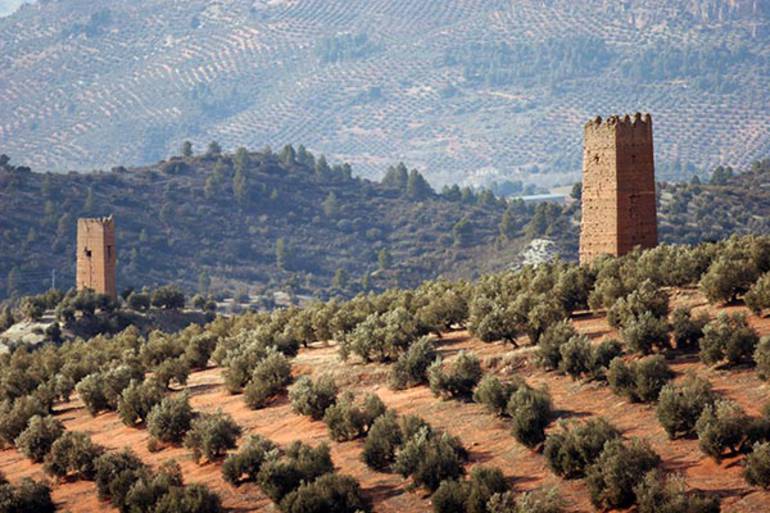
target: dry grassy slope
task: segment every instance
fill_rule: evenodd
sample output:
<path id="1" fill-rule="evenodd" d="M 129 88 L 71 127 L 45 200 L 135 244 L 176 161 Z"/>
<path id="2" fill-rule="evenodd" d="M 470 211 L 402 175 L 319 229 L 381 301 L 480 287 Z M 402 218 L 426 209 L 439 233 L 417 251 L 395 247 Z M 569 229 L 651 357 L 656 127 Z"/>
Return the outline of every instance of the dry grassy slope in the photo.
<path id="1" fill-rule="evenodd" d="M 440 352 L 449 359 L 461 349 L 473 350 L 482 358 L 488 371 L 503 374 L 514 371 L 524 376 L 531 385 L 547 385 L 563 418 L 583 418 L 595 415 L 604 415 L 628 437 L 646 437 L 663 458 L 665 469 L 684 473 L 688 486 L 721 494 L 723 512 L 758 512 L 767 508 L 770 492 L 747 487 L 742 476 L 738 459 L 728 459 L 717 465 L 699 451 L 696 440 L 669 440 L 655 417 L 654 407 L 630 403 L 614 395 L 604 386 L 574 382 L 568 378 L 534 368 L 525 361 L 530 348 L 513 351 L 503 344 L 485 344 L 462 332 L 453 332 L 440 341 Z M 391 407 L 402 413 L 413 413 L 423 416 L 435 426 L 459 436 L 471 453 L 469 467 L 481 463 L 500 467 L 517 491 L 522 491 L 545 485 L 556 485 L 569 502 L 569 510 L 576 512 L 593 511 L 584 483 L 580 481 L 562 481 L 549 471 L 542 456 L 525 448 L 514 440 L 505 421 L 494 417 L 477 404 L 436 400 L 425 386 L 395 393 L 384 386 L 387 369 L 380 365 L 342 365 L 338 360 L 335 347 L 318 346 L 301 352 L 293 365 L 297 374 L 334 373 L 341 386 L 358 392 L 374 391 Z M 172 457 L 181 463 L 187 482 L 204 482 L 220 493 L 226 506 L 236 511 L 272 511 L 270 504 L 254 483 L 234 488 L 222 482 L 219 464 L 196 465 L 191 461 L 187 449 L 170 448 L 151 455 L 146 449 L 147 431 L 125 428 L 113 412 L 91 418 L 77 399 L 56 409 L 68 429 L 89 431 L 96 442 L 112 448 L 131 447 L 147 462 L 156 465 Z M 247 433 L 259 433 L 283 444 L 299 439 L 314 444 L 329 440 L 324 424 L 294 414 L 285 399 L 264 410 L 251 411 L 246 408 L 241 397 L 229 395 L 222 387 L 220 368 L 193 374 L 188 387 L 194 407 L 205 412 L 220 408 L 234 417 Z M 430 512 L 430 501 L 423 491 L 409 491 L 400 476 L 372 471 L 360 461 L 362 440 L 343 443 L 331 443 L 333 460 L 340 471 L 355 476 L 379 513 Z M 682 357 L 671 362 L 679 380 L 690 370 L 709 379 L 719 393 L 737 401 L 750 413 L 755 414 L 770 395 L 768 385 L 760 380 L 752 368 L 721 371 L 706 368 L 693 357 Z M 54 497 L 63 511 L 93 512 L 110 509 L 99 503 L 92 483 L 55 483 Z M 13 449 L 0 452 L 0 470 L 14 482 L 25 476 L 43 478 L 40 466 L 31 464 Z M 595 341 L 614 334 L 602 317 L 576 319 L 575 325 Z M 708 308 L 700 295 L 692 290 L 675 293 L 674 303 Z M 751 324 L 763 335 L 770 334 L 770 320 L 751 316 Z"/>

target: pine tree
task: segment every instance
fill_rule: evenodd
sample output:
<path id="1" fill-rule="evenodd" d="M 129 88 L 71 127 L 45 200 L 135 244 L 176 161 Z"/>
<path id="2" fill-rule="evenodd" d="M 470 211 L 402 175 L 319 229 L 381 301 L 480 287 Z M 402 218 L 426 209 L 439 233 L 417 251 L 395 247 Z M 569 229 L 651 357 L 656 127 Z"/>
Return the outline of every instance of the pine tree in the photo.
<path id="1" fill-rule="evenodd" d="M 296 162 L 297 155 L 292 145 L 290 144 L 284 146 L 278 158 L 286 165 L 293 164 Z"/>
<path id="2" fill-rule="evenodd" d="M 208 146 L 207 153 L 208 156 L 217 156 L 221 155 L 222 151 L 222 149 L 220 145 L 217 141 L 211 141 Z"/>
<path id="3" fill-rule="evenodd" d="M 211 281 L 210 277 L 206 271 L 201 271 L 198 277 L 198 292 L 204 295 L 208 294 L 211 285 Z"/>
<path id="4" fill-rule="evenodd" d="M 83 208 L 84 212 L 92 212 L 94 205 L 94 192 L 92 187 L 88 187 L 87 193 Z"/>
<path id="5" fill-rule="evenodd" d="M 379 251 L 378 256 L 379 269 L 383 270 L 389 269 L 392 266 L 393 262 L 392 256 L 387 248 L 384 248 Z"/>
<path id="6" fill-rule="evenodd" d="M 321 155 L 316 162 L 315 167 L 315 172 L 318 177 L 325 180 L 331 174 L 331 170 L 324 155 Z"/>
<path id="7" fill-rule="evenodd" d="M 407 179 L 406 193 L 409 198 L 418 200 L 423 199 L 433 193 L 433 190 L 423 176 L 416 170 L 412 170 Z"/>
<path id="8" fill-rule="evenodd" d="M 346 289 L 348 282 L 348 277 L 347 273 L 344 269 L 340 268 L 336 270 L 332 283 L 332 287 L 336 289 Z"/>
<path id="9" fill-rule="evenodd" d="M 288 250 L 284 238 L 279 238 L 276 242 L 276 246 L 275 250 L 276 254 L 276 263 L 279 269 L 286 270 L 287 266 L 288 256 Z"/>
<path id="10" fill-rule="evenodd" d="M 193 147 L 191 142 L 189 141 L 184 141 L 181 147 L 181 153 L 183 157 L 189 158 L 193 156 Z"/>
<path id="11" fill-rule="evenodd" d="M 236 170 L 233 179 L 233 193 L 236 200 L 239 204 L 243 204 L 248 197 L 248 181 L 245 169 L 239 166 L 236 166 Z"/>
<path id="12" fill-rule="evenodd" d="M 516 223 L 510 207 L 504 211 L 499 227 L 500 236 L 504 238 L 509 240 L 515 237 L 517 230 Z"/>
<path id="13" fill-rule="evenodd" d="M 406 191 L 409 179 L 409 174 L 405 164 L 402 162 L 395 167 L 390 166 L 381 183 L 386 186 L 396 188 L 402 191 Z"/>
<path id="14" fill-rule="evenodd" d="M 322 207 L 325 215 L 330 218 L 335 217 L 338 212 L 338 204 L 336 196 L 334 192 L 330 192 L 322 203 Z"/>

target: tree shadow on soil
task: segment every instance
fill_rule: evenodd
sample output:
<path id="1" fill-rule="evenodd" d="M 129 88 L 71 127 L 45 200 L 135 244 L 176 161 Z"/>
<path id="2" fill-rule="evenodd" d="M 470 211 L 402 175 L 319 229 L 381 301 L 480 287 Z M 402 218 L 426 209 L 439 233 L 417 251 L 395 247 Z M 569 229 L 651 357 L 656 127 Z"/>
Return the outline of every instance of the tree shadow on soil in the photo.
<path id="1" fill-rule="evenodd" d="M 383 484 L 379 484 L 362 490 L 372 503 L 376 504 L 391 498 L 404 494 L 405 492 L 404 488 L 399 486 L 395 487 L 391 485 Z"/>
<path id="2" fill-rule="evenodd" d="M 566 410 L 556 410 L 554 413 L 554 419 L 577 419 L 589 417 L 593 415 L 591 412 L 576 411 Z"/>
<path id="3" fill-rule="evenodd" d="M 683 473 L 690 468 L 697 467 L 699 463 L 696 461 L 686 461 L 678 457 L 673 459 L 665 461 L 663 464 L 664 468 L 669 471 Z"/>
<path id="4" fill-rule="evenodd" d="M 184 390 L 188 391 L 191 396 L 201 395 L 206 393 L 221 386 L 220 384 L 208 383 L 203 383 L 201 384 L 191 385 L 184 388 Z"/>

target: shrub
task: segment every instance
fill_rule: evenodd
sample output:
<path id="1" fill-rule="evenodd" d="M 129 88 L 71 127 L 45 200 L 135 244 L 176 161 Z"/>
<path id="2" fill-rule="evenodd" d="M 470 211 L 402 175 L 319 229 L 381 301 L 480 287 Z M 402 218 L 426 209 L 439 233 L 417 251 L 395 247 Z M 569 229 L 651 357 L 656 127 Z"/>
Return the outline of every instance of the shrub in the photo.
<path id="1" fill-rule="evenodd" d="M 217 338 L 214 334 L 206 333 L 202 333 L 191 338 L 186 347 L 184 355 L 191 368 L 196 369 L 205 369 L 217 344 Z"/>
<path id="2" fill-rule="evenodd" d="M 397 359 L 402 351 L 403 353 L 419 334 L 419 328 L 414 317 L 406 308 L 400 306 L 382 313 L 373 313 L 367 317 L 340 341 L 340 353 L 344 360 L 351 353 L 358 355 L 365 361 L 388 362 Z"/>
<path id="3" fill-rule="evenodd" d="M 194 484 L 183 487 L 175 487 L 170 489 L 168 493 L 162 496 L 156 504 L 153 513 L 219 513 L 223 511 L 219 496 L 203 485 L 199 484 Z"/>
<path id="4" fill-rule="evenodd" d="M 153 371 L 155 380 L 165 388 L 169 389 L 173 379 L 179 386 L 184 386 L 187 382 L 190 371 L 190 366 L 184 355 L 177 358 L 170 358 L 165 360 L 155 367 Z"/>
<path id="5" fill-rule="evenodd" d="M 674 376 L 663 356 L 657 355 L 643 358 L 634 362 L 635 385 L 634 392 L 635 399 L 642 402 L 651 402 L 658 399 L 661 389 Z"/>
<path id="6" fill-rule="evenodd" d="M 508 485 L 502 472 L 497 468 L 479 466 L 475 466 L 471 471 L 468 486 L 467 498 L 465 502 L 465 511 L 468 513 L 487 513 L 487 503 L 494 494 L 503 493 L 508 490 Z"/>
<path id="7" fill-rule="evenodd" d="M 468 456 L 458 440 L 444 433 L 440 434 L 432 431 L 429 427 L 423 426 L 419 431 L 408 439 L 397 453 L 393 469 L 404 477 L 411 477 L 415 486 L 424 486 L 435 492 L 442 480 L 459 478 L 464 472 L 462 463 Z"/>
<path id="8" fill-rule="evenodd" d="M 310 482 L 323 475 L 333 472 L 334 467 L 330 455 L 329 448 L 325 443 L 313 448 L 299 442 L 294 442 L 286 450 L 282 456 L 268 459 L 262 463 L 257 479 L 262 491 L 276 503 L 280 503 L 284 497 L 299 487 L 302 482 Z"/>
<path id="9" fill-rule="evenodd" d="M 144 374 L 142 368 L 125 365 L 121 365 L 105 372 L 93 373 L 82 379 L 76 386 L 76 391 L 91 415 L 95 415 L 102 411 L 108 411 L 117 409 L 119 399 L 124 389 L 128 387 L 132 380 L 142 381 Z"/>
<path id="10" fill-rule="evenodd" d="M 289 391 L 289 397 L 294 411 L 300 414 L 309 416 L 316 420 L 322 419 L 327 408 L 336 403 L 338 390 L 332 376 L 324 375 L 314 382 L 309 377 L 305 376 L 300 377 Z"/>
<path id="11" fill-rule="evenodd" d="M 205 456 L 208 461 L 214 461 L 223 457 L 227 450 L 235 448 L 237 439 L 242 433 L 240 426 L 230 416 L 219 411 L 214 414 L 203 414 L 193 419 L 184 439 L 184 446 L 192 450 L 193 458 L 196 462 L 200 460 L 201 456 Z"/>
<path id="12" fill-rule="evenodd" d="M 484 342 L 492 342 L 500 340 L 514 343 L 520 331 L 515 318 L 510 309 L 505 307 L 498 302 L 482 296 L 474 298 L 470 305 L 469 328 L 472 333 Z"/>
<path id="13" fill-rule="evenodd" d="M 103 453 L 103 448 L 92 443 L 90 437 L 85 433 L 74 431 L 65 431 L 52 445 L 44 464 L 44 468 L 47 473 L 57 477 L 64 477 L 72 473 L 78 478 L 88 480 L 93 479 L 95 474 L 95 461 Z"/>
<path id="14" fill-rule="evenodd" d="M 762 409 L 762 414 L 758 417 L 752 417 L 746 427 L 746 437 L 745 444 L 752 444 L 758 442 L 770 441 L 770 403 L 766 403 Z"/>
<path id="15" fill-rule="evenodd" d="M 691 375 L 680 385 L 668 384 L 663 387 L 659 395 L 656 411 L 657 416 L 670 438 L 693 435 L 695 431 L 695 424 L 706 406 L 713 405 L 716 398 L 710 383 L 706 380 Z"/>
<path id="16" fill-rule="evenodd" d="M 461 350 L 457 357 L 449 366 L 448 370 L 444 372 L 440 358 L 436 359 L 428 369 L 428 377 L 431 390 L 435 396 L 461 398 L 470 398 L 483 373 L 478 356 Z"/>
<path id="17" fill-rule="evenodd" d="M 533 298 L 532 304 L 527 314 L 525 325 L 527 334 L 532 344 L 538 344 L 547 327 L 564 319 L 568 315 L 556 297 L 552 298 L 542 294 Z"/>
<path id="18" fill-rule="evenodd" d="M 146 341 L 141 346 L 139 352 L 139 358 L 143 365 L 149 368 L 157 367 L 167 360 L 176 359 L 184 354 L 184 343 L 182 337 L 167 334 L 156 330 L 151 332 L 148 336 Z"/>
<path id="19" fill-rule="evenodd" d="M 361 407 L 355 404 L 353 393 L 347 392 L 337 402 L 326 409 L 323 420 L 327 425 L 331 438 L 339 442 L 352 440 L 365 434 L 377 418 L 385 413 L 386 407 L 376 394 L 367 394 Z"/>
<path id="20" fill-rule="evenodd" d="M 582 375 L 590 373 L 593 369 L 592 364 L 592 350 L 591 343 L 585 335 L 579 335 L 571 338 L 568 342 L 561 346 L 560 350 L 561 360 L 559 366 L 559 370 L 564 373 L 569 375 L 574 379 L 579 379 Z"/>
<path id="21" fill-rule="evenodd" d="M 277 448 L 273 442 L 259 435 L 251 435 L 237 453 L 229 455 L 224 462 L 222 469 L 223 476 L 225 481 L 237 487 L 242 481 L 256 481 L 260 469 L 262 464 Z"/>
<path id="22" fill-rule="evenodd" d="M 83 402 L 87 410 L 91 415 L 95 415 L 102 411 L 110 410 L 110 406 L 105 394 L 105 384 L 101 374 L 96 373 L 88 376 L 81 380 L 76 386 L 76 390 L 80 398 Z"/>
<path id="23" fill-rule="evenodd" d="M 770 273 L 765 273 L 753 284 L 743 298 L 746 305 L 757 315 L 761 315 L 763 310 L 764 309 L 770 307 Z"/>
<path id="24" fill-rule="evenodd" d="M 163 398 L 163 393 L 160 385 L 154 380 L 147 380 L 143 382 L 132 381 L 130 385 L 123 391 L 118 402 L 117 412 L 122 422 L 127 426 L 132 427 L 146 420 L 153 407 L 161 402 Z"/>
<path id="25" fill-rule="evenodd" d="M 709 320 L 708 314 L 703 314 L 697 317 L 693 318 L 690 310 L 684 307 L 680 307 L 674 310 L 671 321 L 672 337 L 677 349 L 682 350 L 688 350 L 697 348 L 700 340 L 703 336 L 703 329 Z"/>
<path id="26" fill-rule="evenodd" d="M 166 443 L 177 444 L 181 443 L 185 435 L 190 428 L 193 417 L 193 412 L 186 394 L 175 397 L 166 397 L 159 403 L 153 407 L 147 417 L 147 422 L 148 430 L 153 439 Z"/>
<path id="27" fill-rule="evenodd" d="M 770 442 L 754 443 L 752 452 L 746 457 L 744 472 L 744 476 L 748 484 L 761 487 L 765 489 L 770 488 Z"/>
<path id="28" fill-rule="evenodd" d="M 53 513 L 56 509 L 55 504 L 52 500 L 51 495 L 51 490 L 47 483 L 40 482 L 36 482 L 28 478 L 24 478 L 20 481 L 19 485 L 15 487 L 9 483 L 0 475 L 0 511 L 4 513 Z"/>
<path id="29" fill-rule="evenodd" d="M 121 472 L 119 477 L 114 481 L 116 486 L 123 488 L 123 483 L 132 482 L 120 505 L 115 504 L 115 493 L 112 499 L 113 505 L 118 507 L 122 511 L 128 511 L 137 513 L 154 511 L 157 503 L 166 495 L 183 486 L 181 468 L 175 460 L 168 460 L 160 466 L 156 472 L 149 472 L 147 468 L 136 471 Z"/>
<path id="30" fill-rule="evenodd" d="M 578 334 L 572 324 L 569 320 L 563 320 L 548 327 L 540 338 L 537 351 L 537 360 L 539 365 L 548 370 L 554 370 L 558 369 L 561 361 L 561 347 Z"/>
<path id="31" fill-rule="evenodd" d="M 739 295 L 747 292 L 757 277 L 756 267 L 747 259 L 741 258 L 734 259 L 731 254 L 722 254 L 712 262 L 708 270 L 702 277 L 699 284 L 700 288 L 709 301 L 713 304 L 721 302 L 728 303 L 735 301 Z"/>
<path id="32" fill-rule="evenodd" d="M 758 341 L 758 337 L 755 331 L 748 325 L 745 315 L 738 313 L 731 315 L 721 312 L 716 319 L 708 323 L 704 328 L 704 335 L 700 342 L 700 359 L 708 365 L 713 365 L 725 360 L 731 364 L 737 364 L 746 359 L 751 358 Z"/>
<path id="33" fill-rule="evenodd" d="M 537 390 L 527 386 L 519 388 L 511 397 L 506 408 L 513 422 L 513 435 L 521 443 L 529 447 L 533 447 L 545 440 L 545 428 L 552 420 L 554 415 L 550 396 L 545 389 Z"/>
<path id="34" fill-rule="evenodd" d="M 634 290 L 625 297 L 618 299 L 609 309 L 607 313 L 607 318 L 610 325 L 616 328 L 622 328 L 628 326 L 630 322 L 641 317 L 644 314 L 649 314 L 658 319 L 663 319 L 668 315 L 669 302 L 667 293 L 654 284 L 650 279 L 644 281 Z"/>
<path id="35" fill-rule="evenodd" d="M 61 422 L 50 416 L 43 417 L 36 415 L 30 419 L 26 429 L 16 438 L 15 445 L 20 452 L 36 463 L 42 462 L 53 444 L 64 432 L 64 428 Z"/>
<path id="36" fill-rule="evenodd" d="M 390 383 L 392 388 L 398 390 L 418 385 L 427 382 L 427 370 L 431 363 L 435 360 L 437 355 L 434 344 L 429 337 L 423 337 L 418 340 L 409 346 L 406 352 L 402 353 L 392 367 L 390 375 Z"/>
<path id="37" fill-rule="evenodd" d="M 684 480 L 680 478 L 665 479 L 660 471 L 654 470 L 647 473 L 642 481 L 633 488 L 638 504 L 637 509 L 639 513 L 656 513 L 660 512 L 675 513 L 720 513 L 720 507 L 718 497 L 709 497 L 700 493 L 687 493 Z"/>
<path id="38" fill-rule="evenodd" d="M 625 320 L 621 329 L 621 334 L 626 344 L 631 351 L 643 354 L 647 354 L 651 353 L 654 347 L 664 349 L 669 347 L 669 326 L 666 320 L 655 316 L 652 312 L 647 311 Z"/>
<path id="39" fill-rule="evenodd" d="M 395 460 L 395 455 L 397 448 L 401 446 L 403 439 L 401 427 L 400 427 L 393 411 L 388 411 L 376 418 L 372 424 L 367 434 L 363 449 L 362 458 L 368 467 L 378 470 L 383 470 L 388 468 Z"/>
<path id="40" fill-rule="evenodd" d="M 253 409 L 261 408 L 267 405 L 271 399 L 284 391 L 291 382 L 291 364 L 286 356 L 273 348 L 269 348 L 265 357 L 254 368 L 250 382 L 244 390 L 246 404 Z"/>
<path id="41" fill-rule="evenodd" d="M 148 471 L 146 466 L 129 448 L 118 452 L 112 452 L 101 455 L 95 462 L 95 481 L 99 500 L 110 500 L 114 506 L 123 509 L 126 497 L 134 483 Z"/>
<path id="42" fill-rule="evenodd" d="M 742 409 L 737 403 L 727 400 L 717 400 L 713 406 L 707 405 L 703 410 L 696 423 L 695 427 L 701 451 L 719 461 L 725 450 L 729 449 L 732 453 L 736 453 L 746 433 L 746 429 L 749 424 L 749 419 Z"/>
<path id="43" fill-rule="evenodd" d="M 434 513 L 460 513 L 465 511 L 466 503 L 468 492 L 466 483 L 451 479 L 442 481 L 436 491 L 431 497 Z"/>
<path id="44" fill-rule="evenodd" d="M 245 336 L 243 332 L 239 337 L 227 339 L 219 345 L 214 354 L 215 361 L 226 366 L 223 372 L 225 380 L 225 386 L 230 393 L 240 393 L 252 378 L 255 367 L 267 356 L 267 348 L 261 343 L 248 338 L 241 340 Z M 237 344 L 233 347 L 225 350 L 226 345 L 232 341 Z M 220 349 L 227 355 L 218 355 Z"/>
<path id="45" fill-rule="evenodd" d="M 615 358 L 610 365 L 607 377 L 611 388 L 617 395 L 625 395 L 633 402 L 651 402 L 657 400 L 662 387 L 672 378 L 672 373 L 663 356 L 655 355 L 627 363 L 621 358 Z"/>
<path id="46" fill-rule="evenodd" d="M 48 410 L 44 404 L 37 398 L 30 396 L 17 397 L 13 402 L 7 400 L 0 404 L 0 440 L 3 445 L 9 446 L 13 444 L 15 440 L 27 426 L 30 418 L 36 415 L 45 416 L 48 414 Z"/>
<path id="47" fill-rule="evenodd" d="M 549 489 L 540 489 L 528 492 L 515 496 L 513 492 L 509 492 L 494 494 L 487 503 L 488 513 L 564 513 L 565 502 L 560 496 L 558 492 L 554 487 Z"/>
<path id="48" fill-rule="evenodd" d="M 599 457 L 587 470 L 587 483 L 592 502 L 598 507 L 619 509 L 627 507 L 635 501 L 634 486 L 643 479 L 647 472 L 657 467 L 660 462 L 659 456 L 650 448 L 648 444 L 637 439 L 632 440 L 630 444 L 626 445 L 619 439 L 615 439 L 606 443 Z"/>
<path id="49" fill-rule="evenodd" d="M 546 439 L 544 453 L 550 468 L 558 475 L 568 479 L 572 479 L 584 477 L 586 468 L 598 458 L 606 442 L 617 439 L 621 434 L 603 418 L 595 418 L 579 424 L 562 424 L 561 432 L 550 434 Z"/>
<path id="50" fill-rule="evenodd" d="M 399 426 L 403 435 L 403 439 L 406 441 L 418 434 L 423 428 L 427 428 L 431 433 L 432 431 L 431 425 L 422 418 L 416 415 L 404 415 L 399 418 Z"/>
<path id="51" fill-rule="evenodd" d="M 602 378 L 613 359 L 623 354 L 623 346 L 619 341 L 612 339 L 608 340 L 605 340 L 593 347 L 591 369 L 592 367 L 593 378 Z"/>
<path id="52" fill-rule="evenodd" d="M 446 480 L 442 482 L 432 497 L 433 511 L 437 513 L 454 513 L 458 512 L 475 513 L 484 513 L 488 511 L 487 504 L 493 495 L 505 493 L 508 486 L 503 474 L 499 469 L 481 466 L 477 466 L 472 469 L 470 479 L 466 481 Z"/>
<path id="53" fill-rule="evenodd" d="M 368 504 L 361 492 L 358 482 L 350 476 L 331 474 L 323 475 L 314 481 L 302 483 L 298 488 L 287 495 L 281 502 L 281 510 L 287 513 L 324 513 L 328 512 L 341 513 L 352 513 L 369 511 Z"/>
<path id="54" fill-rule="evenodd" d="M 167 285 L 158 288 L 152 292 L 151 299 L 152 306 L 165 309 L 179 309 L 185 307 L 185 296 L 175 285 Z"/>
<path id="55" fill-rule="evenodd" d="M 770 336 L 765 336 L 760 339 L 753 356 L 753 358 L 756 364 L 759 377 L 764 380 L 770 379 Z"/>
<path id="56" fill-rule="evenodd" d="M 146 311 L 150 308 L 151 302 L 150 296 L 148 294 L 140 292 L 134 292 L 129 295 L 127 300 L 129 308 L 133 310 L 142 312 Z"/>
<path id="57" fill-rule="evenodd" d="M 520 378 L 516 378 L 510 382 L 502 382 L 495 376 L 488 374 L 483 377 L 479 383 L 474 393 L 474 400 L 486 406 L 489 411 L 499 416 L 506 414 L 506 408 L 512 394 L 519 388 L 524 385 L 524 381 Z"/>

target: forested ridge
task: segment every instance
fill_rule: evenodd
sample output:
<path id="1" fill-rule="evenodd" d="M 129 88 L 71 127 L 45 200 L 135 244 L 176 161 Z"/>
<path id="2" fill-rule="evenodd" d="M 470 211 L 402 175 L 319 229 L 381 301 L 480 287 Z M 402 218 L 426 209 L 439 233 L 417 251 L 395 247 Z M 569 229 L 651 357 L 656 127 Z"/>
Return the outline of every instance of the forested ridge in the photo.
<path id="1" fill-rule="evenodd" d="M 48 288 L 55 269 L 59 287 L 66 290 L 74 281 L 76 219 L 85 216 L 116 215 L 118 235 L 118 281 L 120 290 L 175 283 L 188 292 L 258 294 L 280 291 L 324 297 L 334 293 L 347 297 L 362 291 L 418 285 L 421 281 L 438 277 L 469 278 L 520 264 L 520 251 L 535 237 L 554 241 L 563 260 L 576 259 L 580 216 L 579 203 L 534 205 L 497 196 L 488 190 L 454 186 L 435 191 L 420 173 L 401 164 L 386 169 L 380 182 L 355 177 L 349 165 L 331 164 L 301 147 L 288 146 L 277 152 L 240 150 L 227 154 L 215 142 L 196 156 L 190 146 L 181 148 L 182 155 L 151 166 L 84 174 L 35 173 L 3 156 L 0 168 L 0 297 L 41 292 Z M 658 182 L 659 236 L 662 242 L 687 243 L 722 239 L 732 234 L 770 233 L 770 161 L 764 159 L 743 172 L 720 166 L 709 177 L 685 183 Z"/>
<path id="2" fill-rule="evenodd" d="M 281 290 L 301 294 L 322 295 L 332 292 L 346 295 L 400 285 L 413 287 L 423 280 L 441 275 L 460 277 L 503 268 L 514 263 L 534 215 L 533 236 L 546 231 L 553 222 L 566 222 L 561 208 L 539 208 L 499 198 L 490 192 L 450 187 L 437 194 L 417 170 L 410 171 L 402 164 L 390 168 L 380 183 L 354 177 L 349 165 L 333 165 L 303 149 L 287 146 L 280 153 L 239 151 L 225 155 L 215 142 L 201 155 L 193 156 L 189 147 L 182 150 L 186 155 L 146 167 L 127 169 L 121 167 L 88 175 L 35 173 L 4 158 L 0 170 L 0 277 L 0 296 L 43 291 L 50 286 L 52 270 L 56 270 L 58 283 L 66 290 L 74 280 L 76 218 L 110 215 L 116 216 L 119 289 L 175 283 L 189 291 L 251 293 Z M 575 246 L 575 237 L 565 244 Z"/>

